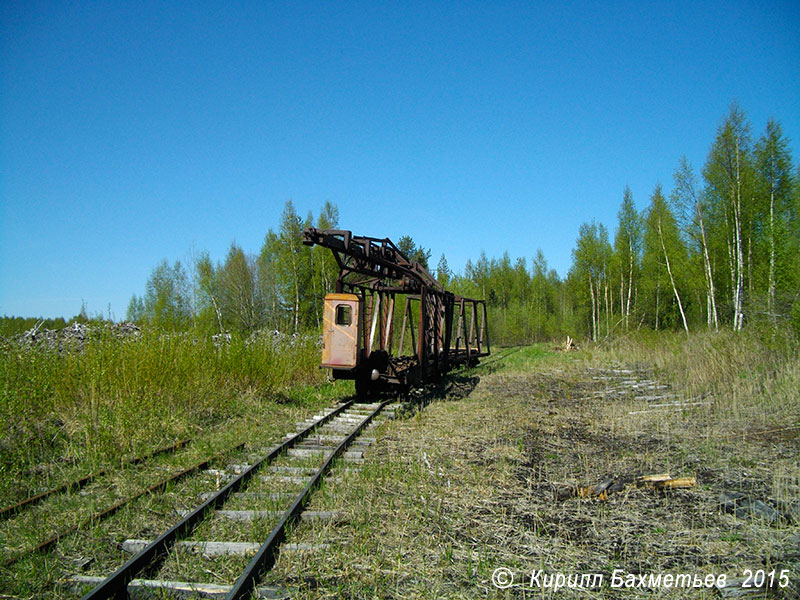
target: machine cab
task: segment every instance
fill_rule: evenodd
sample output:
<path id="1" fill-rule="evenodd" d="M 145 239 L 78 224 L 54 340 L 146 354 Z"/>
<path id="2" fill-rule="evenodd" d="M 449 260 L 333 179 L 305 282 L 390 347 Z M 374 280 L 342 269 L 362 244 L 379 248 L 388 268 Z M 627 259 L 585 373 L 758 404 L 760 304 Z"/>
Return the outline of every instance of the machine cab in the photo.
<path id="1" fill-rule="evenodd" d="M 358 365 L 360 342 L 360 327 L 359 298 L 356 294 L 338 293 L 326 294 L 324 302 L 323 321 L 322 354 L 322 366 L 334 369 L 355 369 Z"/>

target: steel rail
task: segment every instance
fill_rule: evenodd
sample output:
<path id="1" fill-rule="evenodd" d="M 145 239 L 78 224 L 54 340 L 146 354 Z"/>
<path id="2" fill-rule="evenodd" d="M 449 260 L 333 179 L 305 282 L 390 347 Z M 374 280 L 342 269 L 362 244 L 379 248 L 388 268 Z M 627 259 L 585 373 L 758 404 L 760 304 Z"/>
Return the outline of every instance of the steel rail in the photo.
<path id="1" fill-rule="evenodd" d="M 105 469 L 91 473 L 79 479 L 52 488 L 37 495 L 28 498 L 15 504 L 0 509 L 0 520 L 8 519 L 26 507 L 40 502 L 51 495 L 67 491 L 71 489 L 79 490 L 95 479 L 109 473 L 110 469 Z M 173 452 L 187 445 L 192 439 L 183 439 L 170 446 L 158 449 L 144 456 L 131 458 L 123 463 L 133 465 L 140 464 L 147 460 L 159 455 Z"/>
<path id="2" fill-rule="evenodd" d="M 273 460 L 283 452 L 307 436 L 314 430 L 329 421 L 352 405 L 354 400 L 349 400 L 306 428 L 286 439 L 272 450 L 264 457 L 252 465 L 190 513 L 183 519 L 160 536 L 124 564 L 101 583 L 82 597 L 82 600 L 98 600 L 112 598 L 127 600 L 127 585 L 141 571 L 151 565 L 153 561 L 164 556 L 176 540 L 189 534 L 205 517 L 208 512 L 219 507 L 251 477 L 260 466 Z"/>
<path id="3" fill-rule="evenodd" d="M 385 400 L 373 412 L 365 417 L 343 441 L 339 444 L 314 475 L 304 489 L 300 492 L 290 508 L 286 511 L 280 520 L 227 595 L 225 600 L 242 600 L 248 597 L 255 587 L 258 576 L 264 571 L 268 570 L 274 565 L 280 544 L 284 541 L 286 527 L 298 519 L 308 497 L 317 486 L 336 458 L 345 451 L 366 425 L 393 400 Z"/>
<path id="4" fill-rule="evenodd" d="M 237 445 L 209 458 L 204 461 L 186 469 L 150 486 L 136 494 L 120 501 L 110 507 L 96 513 L 79 523 L 57 533 L 40 544 L 6 560 L 2 563 L 2 567 L 7 567 L 17 562 L 30 554 L 47 550 L 56 544 L 62 537 L 91 525 L 112 515 L 125 505 L 147 494 L 165 489 L 168 484 L 175 482 L 197 471 L 208 467 L 211 463 L 228 454 L 244 447 L 244 442 Z"/>

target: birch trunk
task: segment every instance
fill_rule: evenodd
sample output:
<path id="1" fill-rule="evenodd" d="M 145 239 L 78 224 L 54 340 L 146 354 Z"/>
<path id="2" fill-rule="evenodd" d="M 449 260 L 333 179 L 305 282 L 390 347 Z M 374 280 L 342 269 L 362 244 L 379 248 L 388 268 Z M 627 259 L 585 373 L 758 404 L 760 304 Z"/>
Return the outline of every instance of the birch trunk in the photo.
<path id="1" fill-rule="evenodd" d="M 677 289 L 672 272 L 668 255 L 665 246 L 660 219 L 658 225 L 659 236 L 665 260 L 668 273 L 673 290 L 675 296 L 678 304 L 680 313 L 682 318 L 683 326 L 688 337 L 689 331 L 685 315 L 680 296 Z"/>
<path id="2" fill-rule="evenodd" d="M 656 299 L 655 323 L 655 330 L 658 331 L 659 329 L 659 319 L 660 297 L 660 282 L 661 281 L 657 282 Z"/>
<path id="3" fill-rule="evenodd" d="M 634 258 L 632 243 L 629 238 L 629 271 L 628 288 L 627 303 L 625 312 L 626 316 L 626 329 L 628 326 L 628 321 L 630 314 L 631 300 L 632 282 L 633 278 Z"/>
<path id="4" fill-rule="evenodd" d="M 735 310 L 734 331 L 741 331 L 743 324 L 743 303 L 744 281 L 744 260 L 741 225 L 741 182 L 740 161 L 739 142 L 737 137 L 736 142 L 736 191 L 734 213 L 734 221 L 736 261 L 736 287 L 734 297 L 734 306 Z"/>
<path id="5" fill-rule="evenodd" d="M 597 316 L 595 311 L 595 307 L 594 286 L 592 283 L 592 277 L 593 276 L 589 275 L 589 292 L 592 297 L 592 341 L 595 342 L 597 341 Z"/>
<path id="6" fill-rule="evenodd" d="M 715 293 L 713 276 L 705 233 L 704 223 L 702 217 L 702 213 L 698 212 L 700 216 L 701 239 L 703 249 L 708 305 L 708 320 L 709 328 L 713 320 L 714 331 L 718 331 L 718 318 L 715 299 Z"/>
<path id="7" fill-rule="evenodd" d="M 770 238 L 770 254 L 768 290 L 768 311 L 773 322 L 776 318 L 774 313 L 775 307 L 775 253 L 776 255 L 775 244 L 774 217 L 774 205 L 775 189 L 774 180 L 771 183 L 769 222 Z"/>

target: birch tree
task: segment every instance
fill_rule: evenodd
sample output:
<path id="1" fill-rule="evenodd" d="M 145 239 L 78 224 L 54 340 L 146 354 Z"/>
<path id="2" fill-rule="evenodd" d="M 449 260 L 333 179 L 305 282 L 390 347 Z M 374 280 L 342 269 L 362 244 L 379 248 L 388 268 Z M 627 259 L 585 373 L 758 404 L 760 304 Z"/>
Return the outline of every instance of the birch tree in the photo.
<path id="1" fill-rule="evenodd" d="M 281 216 L 279 238 L 279 254 L 277 280 L 284 305 L 290 312 L 293 331 L 297 333 L 300 329 L 301 323 L 301 292 L 306 289 L 308 274 L 306 268 L 307 262 L 304 255 L 304 249 L 308 249 L 301 243 L 302 223 L 291 200 L 286 203 Z"/>
<path id="2" fill-rule="evenodd" d="M 707 327 L 717 331 L 719 327 L 713 271 L 706 232 L 706 220 L 704 207 L 697 189 L 697 180 L 692 166 L 684 155 L 673 175 L 674 187 L 670 198 L 673 211 L 680 226 L 697 247 L 702 259 L 705 286 Z"/>
<path id="3" fill-rule="evenodd" d="M 732 327 L 736 332 L 742 329 L 744 320 L 745 273 L 747 266 L 745 262 L 745 241 L 749 241 L 748 260 L 752 246 L 752 242 L 748 235 L 746 217 L 749 210 L 748 203 L 752 203 L 750 146 L 750 126 L 737 104 L 733 104 L 728 115 L 719 128 L 703 172 L 707 185 L 707 190 L 712 200 L 717 206 L 717 213 L 724 221 L 724 236 L 727 253 L 727 261 L 730 280 Z"/>
<path id="4" fill-rule="evenodd" d="M 578 289 L 588 289 L 588 294 L 580 294 L 588 301 L 590 313 L 590 328 L 592 340 L 598 341 L 602 324 L 601 311 L 603 305 L 604 291 L 608 291 L 606 275 L 611 249 L 608 239 L 607 228 L 593 221 L 589 224 L 585 223 L 580 226 L 576 247 L 573 251 L 573 265 L 569 276 L 578 283 Z"/>
<path id="5" fill-rule="evenodd" d="M 265 321 L 275 330 L 280 330 L 283 323 L 283 316 L 280 295 L 279 272 L 279 264 L 281 252 L 281 244 L 278 235 L 270 229 L 266 235 L 258 258 L 257 285 L 263 302 L 265 313 Z"/>
<path id="6" fill-rule="evenodd" d="M 171 267 L 165 259 L 160 262 L 153 270 L 147 281 L 145 295 L 143 300 L 144 314 L 145 319 L 156 326 L 173 329 L 178 329 L 187 325 L 193 313 L 191 303 L 188 279 L 185 271 L 180 261 L 176 261 Z"/>
<path id="7" fill-rule="evenodd" d="M 223 321 L 230 329 L 246 332 L 255 330 L 262 324 L 263 316 L 263 306 L 256 282 L 256 266 L 255 261 L 247 257 L 241 247 L 232 242 L 225 262 L 219 270 L 217 275 L 221 310 Z"/>
<path id="8" fill-rule="evenodd" d="M 667 274 L 678 308 L 685 334 L 690 334 L 683 304 L 676 280 L 676 271 L 686 267 L 686 253 L 681 241 L 676 221 L 669 208 L 663 195 L 660 183 L 654 190 L 652 197 L 647 220 L 649 228 L 655 228 L 653 234 L 657 233 L 658 240 Z"/>
<path id="9" fill-rule="evenodd" d="M 629 321 L 634 283 L 634 275 L 639 267 L 639 258 L 642 243 L 641 220 L 636 210 L 630 188 L 626 186 L 623 196 L 623 200 L 618 215 L 618 227 L 614 242 L 614 248 L 620 281 L 620 313 L 624 316 L 625 330 L 629 329 Z"/>
<path id="10" fill-rule="evenodd" d="M 791 161 L 787 141 L 784 137 L 780 124 L 770 118 L 767 124 L 765 133 L 756 144 L 755 150 L 756 170 L 759 180 L 760 195 L 765 198 L 767 207 L 765 228 L 768 266 L 767 285 L 767 294 L 768 312 L 772 320 L 776 320 L 776 282 L 782 256 L 787 232 L 786 216 L 790 205 L 792 188 L 791 175 Z"/>
<path id="11" fill-rule="evenodd" d="M 203 252 L 195 259 L 195 291 L 198 320 L 202 327 L 212 327 L 211 323 L 215 324 L 218 333 L 222 333 L 224 329 L 222 313 L 220 303 L 220 294 L 218 282 L 217 271 L 207 252 Z"/>

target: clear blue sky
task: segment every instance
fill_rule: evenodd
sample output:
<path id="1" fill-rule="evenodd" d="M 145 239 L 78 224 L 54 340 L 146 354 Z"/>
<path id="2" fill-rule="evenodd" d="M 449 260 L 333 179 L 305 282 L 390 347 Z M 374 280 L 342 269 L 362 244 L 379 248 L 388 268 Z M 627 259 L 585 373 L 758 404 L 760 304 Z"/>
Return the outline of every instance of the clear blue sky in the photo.
<path id="1" fill-rule="evenodd" d="M 291 198 L 302 216 L 329 201 L 339 205 L 341 226 L 360 234 L 397 239 L 406 233 L 458 271 L 484 249 L 489 257 L 532 257 L 540 246 L 552 268 L 565 275 L 580 223 L 596 218 L 613 230 L 626 183 L 641 210 L 658 181 L 670 190 L 672 173 L 683 153 L 701 169 L 719 123 L 736 99 L 759 137 L 769 116 L 781 121 L 797 163 L 800 146 L 800 4 L 796 2 L 405 2 L 396 4 L 335 2 L 6 2 L 0 2 L 0 315 L 72 316 L 85 300 L 89 311 L 123 318 L 132 293 L 141 294 L 150 271 L 163 258 L 188 262 L 202 249 L 221 261 L 233 239 L 250 253 L 258 253 L 268 228 L 276 228 L 284 203 Z"/>

